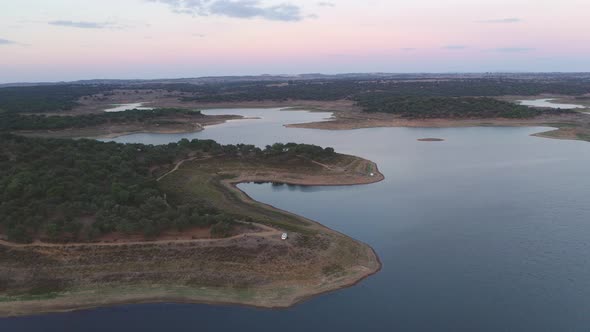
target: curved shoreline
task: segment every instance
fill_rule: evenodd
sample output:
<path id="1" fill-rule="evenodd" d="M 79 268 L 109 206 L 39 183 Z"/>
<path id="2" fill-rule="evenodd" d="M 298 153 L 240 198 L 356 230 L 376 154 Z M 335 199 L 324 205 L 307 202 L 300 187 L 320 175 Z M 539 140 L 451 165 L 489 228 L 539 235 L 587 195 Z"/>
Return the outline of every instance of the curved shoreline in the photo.
<path id="1" fill-rule="evenodd" d="M 13 313 L 8 314 L 0 310 L 0 318 L 46 315 L 73 312 L 78 312 L 102 308 L 111 308 L 121 306 L 141 304 L 200 304 L 218 306 L 226 306 L 262 309 L 267 310 L 288 310 L 288 309 L 320 296 L 336 292 L 343 289 L 353 287 L 359 284 L 368 278 L 380 272 L 383 267 L 382 261 L 373 248 L 362 242 L 356 241 L 370 248 L 377 262 L 377 268 L 361 277 L 349 283 L 341 285 L 332 289 L 325 290 L 317 293 L 302 296 L 285 305 L 272 305 L 270 306 L 251 304 L 241 302 L 221 301 L 207 300 L 197 299 L 193 300 L 187 297 L 147 297 L 143 299 L 129 300 L 111 301 L 107 303 L 83 305 L 77 306 L 74 309 L 67 305 L 61 306 L 57 306 L 49 310 Z"/>
<path id="2" fill-rule="evenodd" d="M 84 306 L 84 305 L 73 308 L 66 306 L 62 308 L 56 307 L 50 310 L 26 313 L 21 313 L 5 315 L 0 310 L 0 318 L 47 315 L 74 312 L 79 312 L 102 308 L 111 308 L 129 305 L 154 304 L 184 304 L 221 306 L 225 306 L 251 308 L 267 310 L 287 310 L 295 306 L 320 296 L 336 292 L 343 289 L 353 287 L 359 284 L 366 279 L 380 272 L 383 267 L 381 260 L 373 248 L 369 246 L 378 264 L 378 268 L 371 272 L 348 284 L 344 284 L 338 287 L 313 294 L 306 295 L 296 299 L 287 305 L 267 306 L 227 301 L 193 300 L 181 297 L 159 297 L 131 300 L 114 301 L 104 304 L 90 305 Z M 368 245 L 362 242 L 356 241 L 362 244 Z"/>
<path id="3" fill-rule="evenodd" d="M 527 119 L 489 118 L 481 118 L 452 119 L 446 118 L 420 119 L 407 119 L 389 114 L 369 114 L 358 111 L 342 111 L 333 113 L 333 119 L 327 121 L 290 124 L 284 126 L 290 128 L 298 128 L 328 130 L 349 130 L 386 127 L 391 128 L 453 128 L 490 126 L 505 127 L 547 127 L 551 130 L 530 134 L 533 136 L 555 139 L 590 141 L 590 115 L 578 112 L 573 114 L 564 115 L 544 116 Z"/>
<path id="4" fill-rule="evenodd" d="M 305 175 L 297 180 L 290 179 L 288 174 L 281 174 L 286 177 L 281 181 L 275 178 L 265 180 L 263 176 L 253 177 L 247 175 L 233 180 L 223 180 L 231 190 L 239 193 L 239 198 L 243 203 L 288 215 L 304 221 L 314 230 L 333 238 L 335 244 L 344 241 L 359 248 L 363 258 L 343 274 L 336 277 L 330 277 L 310 283 L 311 279 L 297 285 L 295 279 L 288 278 L 277 284 L 271 283 L 260 288 L 254 287 L 249 291 L 263 294 L 276 292 L 281 293 L 283 288 L 295 286 L 296 291 L 287 292 L 288 296 L 282 297 L 271 296 L 265 303 L 265 295 L 242 300 L 229 300 L 236 297 L 231 293 L 238 290 L 231 289 L 213 288 L 204 293 L 197 292 L 192 296 L 189 288 L 181 285 L 176 288 L 172 285 L 154 289 L 140 285 L 133 289 L 116 291 L 117 288 L 104 295 L 100 290 L 90 291 L 83 288 L 66 292 L 53 299 L 31 300 L 0 301 L 0 317 L 32 315 L 59 312 L 86 310 L 93 308 L 145 303 L 179 303 L 229 305 L 234 305 L 270 309 L 281 309 L 291 307 L 317 296 L 353 286 L 380 271 L 383 265 L 374 249 L 367 244 L 356 240 L 346 235 L 307 218 L 252 199 L 249 195 L 236 186 L 240 183 L 249 182 L 279 182 L 296 185 L 311 186 L 363 185 L 381 181 L 385 178 L 379 171 L 376 164 L 361 158 L 355 157 L 355 162 L 362 161 L 361 165 L 371 164 L 376 175 L 363 181 L 342 177 L 340 184 L 327 176 L 324 183 L 317 176 L 311 180 Z M 137 247 L 147 247 L 168 246 L 175 243 L 193 244 L 204 241 L 196 239 L 175 241 L 168 240 L 157 243 L 147 241 L 137 243 Z M 212 239 L 221 246 L 237 239 Z M 104 245 L 88 243 L 78 246 L 87 248 L 108 247 Z M 126 246 L 131 243 L 120 242 L 115 245 Z M 1 247 L 11 247 L 1 243 Z M 182 297 L 183 290 L 188 294 Z M 63 247 L 57 244 L 56 248 Z M 91 296 L 96 292 L 96 296 Z"/>

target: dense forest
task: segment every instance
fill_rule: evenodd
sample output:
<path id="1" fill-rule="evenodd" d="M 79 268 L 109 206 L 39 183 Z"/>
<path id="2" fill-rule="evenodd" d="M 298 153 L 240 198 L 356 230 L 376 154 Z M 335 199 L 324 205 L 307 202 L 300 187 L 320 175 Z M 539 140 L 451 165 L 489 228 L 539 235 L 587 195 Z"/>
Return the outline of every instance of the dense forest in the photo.
<path id="1" fill-rule="evenodd" d="M 141 233 L 149 237 L 155 236 L 165 229 L 175 228 L 181 230 L 190 226 L 212 226 L 212 234 L 223 237 L 230 224 L 240 217 L 226 214 L 208 205 L 205 198 L 181 204 L 167 198 L 166 193 L 158 186 L 157 175 L 170 168 L 173 163 L 190 155 L 224 155 L 237 158 L 270 158 L 274 160 L 281 160 L 294 155 L 321 160 L 334 156 L 334 149 L 302 144 L 277 144 L 261 149 L 251 145 L 221 145 L 211 140 L 186 140 L 161 146 L 134 144 L 122 144 L 83 139 L 77 140 L 29 138 L 9 134 L 0 134 L 0 233 L 5 234 L 10 241 L 27 242 L 37 238 L 54 241 L 90 240 L 100 235 L 117 231 L 128 234 Z"/>
<path id="2" fill-rule="evenodd" d="M 8 87 L 0 88 L 0 112 L 41 112 L 65 110 L 69 110 L 78 105 L 76 101 L 81 97 L 112 90 L 116 86 L 108 85 L 81 85 L 70 84 L 66 85 L 47 85 L 20 87 Z"/>
<path id="3" fill-rule="evenodd" d="M 365 112 L 380 112 L 397 114 L 407 118 L 529 118 L 544 114 L 557 114 L 570 113 L 573 111 L 565 110 L 542 110 L 485 97 L 435 97 L 407 96 L 403 97 L 393 96 L 388 93 L 367 93 L 356 97 L 357 104 L 362 107 Z"/>
<path id="4" fill-rule="evenodd" d="M 139 110 L 135 109 L 122 112 L 108 112 L 75 116 L 67 116 L 25 115 L 10 112 L 4 113 L 0 113 L 0 130 L 52 130 L 61 129 L 80 128 L 93 126 L 110 123 L 134 123 L 138 122 L 149 123 L 161 123 L 158 121 L 165 121 L 162 123 L 171 123 L 162 119 L 178 116 L 187 116 L 197 118 L 203 117 L 200 111 L 195 111 L 180 109 L 162 108 L 151 110 Z"/>

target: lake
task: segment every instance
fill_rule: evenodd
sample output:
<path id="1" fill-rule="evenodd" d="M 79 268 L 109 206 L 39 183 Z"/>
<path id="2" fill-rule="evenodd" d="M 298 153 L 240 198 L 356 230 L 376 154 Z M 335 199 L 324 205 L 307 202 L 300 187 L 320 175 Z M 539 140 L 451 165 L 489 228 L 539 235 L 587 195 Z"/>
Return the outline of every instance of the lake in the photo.
<path id="1" fill-rule="evenodd" d="M 114 107 L 112 107 L 104 110 L 104 112 L 122 112 L 128 110 L 136 109 L 141 110 L 150 110 L 154 109 L 150 107 L 146 107 L 142 106 L 146 103 L 129 103 L 127 104 L 116 104 L 110 105 Z"/>
<path id="2" fill-rule="evenodd" d="M 533 107 L 557 108 L 565 109 L 569 109 L 588 108 L 582 105 L 570 104 L 556 103 L 552 101 L 556 99 L 548 98 L 550 99 L 523 100 L 517 101 L 522 105 Z"/>
<path id="3" fill-rule="evenodd" d="M 395 331 L 587 331 L 590 326 L 590 186 L 590 144 L 586 142 L 557 140 L 528 136 L 549 128 L 475 127 L 469 128 L 377 128 L 342 131 L 284 128 L 282 124 L 321 120 L 330 117 L 329 113 L 290 112 L 273 109 L 207 111 L 206 114 L 238 114 L 261 119 L 236 120 L 192 134 L 134 134 L 114 139 L 120 142 L 165 143 L 183 138 L 211 138 L 223 143 L 249 143 L 261 146 L 279 141 L 309 143 L 333 147 L 339 152 L 357 155 L 375 161 L 386 178 L 382 183 L 361 186 L 327 187 L 276 186 L 266 184 L 241 184 L 241 188 L 255 199 L 305 216 L 371 245 L 383 261 L 383 270 L 354 287 L 317 297 L 287 310 L 266 310 L 242 307 L 176 304 L 127 305 L 74 312 L 0 319 L 0 331 Z M 422 137 L 441 137 L 445 142 L 417 142 Z"/>

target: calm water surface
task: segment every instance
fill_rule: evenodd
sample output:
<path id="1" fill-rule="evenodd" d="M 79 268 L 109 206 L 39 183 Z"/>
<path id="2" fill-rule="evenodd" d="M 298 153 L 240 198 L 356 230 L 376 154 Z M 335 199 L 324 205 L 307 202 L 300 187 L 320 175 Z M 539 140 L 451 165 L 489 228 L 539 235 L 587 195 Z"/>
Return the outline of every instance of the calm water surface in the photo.
<path id="1" fill-rule="evenodd" d="M 151 110 L 154 108 L 148 107 L 144 107 L 142 106 L 146 103 L 131 103 L 127 104 L 115 104 L 111 105 L 114 107 L 107 109 L 105 109 L 104 112 L 122 112 L 128 110 L 136 109 L 141 110 Z"/>
<path id="2" fill-rule="evenodd" d="M 582 105 L 570 104 L 556 103 L 552 101 L 555 99 L 548 99 L 525 100 L 522 100 L 518 102 L 522 105 L 534 107 L 543 107 L 554 108 L 569 109 L 586 108 L 586 107 Z"/>
<path id="3" fill-rule="evenodd" d="M 383 261 L 383 271 L 354 287 L 318 297 L 287 310 L 264 310 L 239 307 L 165 304 L 132 305 L 75 312 L 0 320 L 0 331 L 393 331 L 588 331 L 590 327 L 590 203 L 590 144 L 586 142 L 553 140 L 528 136 L 548 128 L 380 128 L 345 131 L 329 131 L 283 128 L 282 124 L 324 119 L 330 115 L 325 113 L 287 112 L 268 110 L 216 110 L 209 113 L 228 113 L 263 117 L 259 120 L 234 121 L 189 135 L 131 135 L 115 139 L 120 142 L 165 143 L 183 138 L 212 138 L 224 143 L 250 143 L 262 146 L 278 141 L 295 141 L 335 147 L 337 151 L 361 156 L 376 161 L 387 180 L 373 185 L 344 187 L 309 187 L 245 184 L 240 187 L 256 199 L 311 218 L 373 246 Z M 417 142 L 421 137 L 441 137 L 445 142 Z"/>

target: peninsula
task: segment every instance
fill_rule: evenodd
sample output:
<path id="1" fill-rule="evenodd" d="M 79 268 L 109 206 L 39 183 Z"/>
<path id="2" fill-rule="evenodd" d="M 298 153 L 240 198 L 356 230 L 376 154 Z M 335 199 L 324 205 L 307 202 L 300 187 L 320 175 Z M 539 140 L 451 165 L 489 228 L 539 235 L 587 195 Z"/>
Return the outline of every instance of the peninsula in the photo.
<path id="1" fill-rule="evenodd" d="M 263 150 L 250 145 L 222 145 L 206 140 L 183 141 L 163 147 L 127 144 L 106 143 L 90 140 L 40 139 L 4 134 L 0 138 L 0 163 L 4 171 L 0 181 L 10 189 L 4 192 L 2 208 L 0 212 L 3 238 L 0 244 L 0 317 L 69 310 L 125 303 L 170 302 L 230 303 L 272 308 L 287 307 L 312 296 L 352 285 L 380 269 L 380 261 L 370 247 L 308 219 L 254 201 L 236 187 L 237 183 L 254 181 L 306 185 L 348 185 L 373 183 L 384 179 L 374 163 L 357 157 L 338 154 L 329 148 L 298 144 L 275 144 Z M 40 189 L 52 194 L 40 196 Z M 288 239 L 281 240 L 282 233 L 288 233 Z M 77 157 L 70 160 L 63 153 Z"/>

